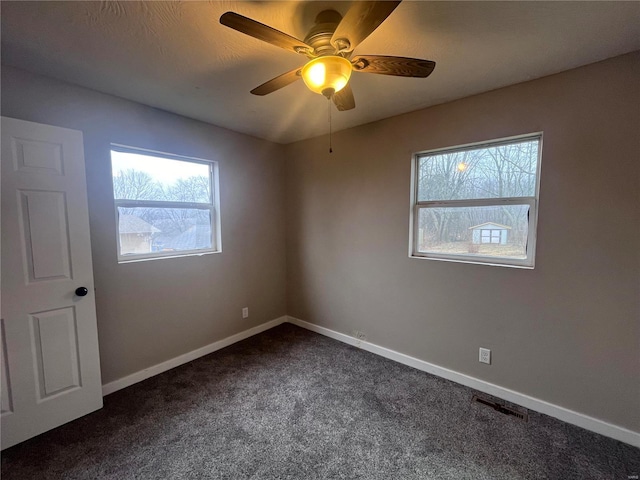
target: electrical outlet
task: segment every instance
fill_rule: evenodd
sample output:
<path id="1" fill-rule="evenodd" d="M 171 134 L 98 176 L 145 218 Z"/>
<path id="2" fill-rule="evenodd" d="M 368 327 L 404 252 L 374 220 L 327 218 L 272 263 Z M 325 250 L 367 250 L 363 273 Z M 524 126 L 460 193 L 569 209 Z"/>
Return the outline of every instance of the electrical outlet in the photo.
<path id="1" fill-rule="evenodd" d="M 244 307 L 243 309 L 242 307 L 242 318 L 245 319 L 249 317 L 249 311 L 248 307 Z"/>
<path id="2" fill-rule="evenodd" d="M 491 351 L 490 349 L 482 348 L 483 347 L 479 348 L 479 362 L 489 364 L 491 364 Z"/>

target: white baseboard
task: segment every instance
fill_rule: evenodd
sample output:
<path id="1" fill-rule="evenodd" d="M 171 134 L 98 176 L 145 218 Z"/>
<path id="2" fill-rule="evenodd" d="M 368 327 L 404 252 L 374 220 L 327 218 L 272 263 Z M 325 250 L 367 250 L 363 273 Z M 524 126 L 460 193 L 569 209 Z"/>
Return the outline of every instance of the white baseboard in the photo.
<path id="1" fill-rule="evenodd" d="M 545 414 L 563 421 L 640 448 L 640 433 L 585 415 L 518 392 L 442 367 L 427 362 L 383 347 L 375 344 L 360 340 L 348 335 L 295 318 L 288 315 L 288 322 L 301 327 L 379 355 L 409 366 L 463 385 L 535 411 Z"/>
<path id="2" fill-rule="evenodd" d="M 102 386 L 102 394 L 105 396 L 139 382 L 206 355 L 262 332 L 270 329 L 287 321 L 287 317 L 283 316 L 231 336 L 158 364 L 114 381 L 107 383 Z"/>

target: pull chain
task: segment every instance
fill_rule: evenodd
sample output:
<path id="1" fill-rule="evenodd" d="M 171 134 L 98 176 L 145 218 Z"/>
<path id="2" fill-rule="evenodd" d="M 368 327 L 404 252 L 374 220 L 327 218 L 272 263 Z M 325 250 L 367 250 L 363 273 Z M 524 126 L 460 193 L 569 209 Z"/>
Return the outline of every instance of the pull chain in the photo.
<path id="1" fill-rule="evenodd" d="M 331 112 L 331 102 L 329 97 L 327 98 L 328 102 L 328 111 L 329 131 L 329 153 L 332 153 L 332 133 Z"/>

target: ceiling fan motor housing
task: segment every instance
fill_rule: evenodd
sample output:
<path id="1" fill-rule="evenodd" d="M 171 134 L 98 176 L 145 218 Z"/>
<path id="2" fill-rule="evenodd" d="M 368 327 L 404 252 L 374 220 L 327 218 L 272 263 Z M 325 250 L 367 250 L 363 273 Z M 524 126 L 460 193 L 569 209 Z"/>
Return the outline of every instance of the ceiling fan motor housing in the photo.
<path id="1" fill-rule="evenodd" d="M 334 32 L 342 19 L 340 13 L 334 10 L 326 10 L 319 13 L 316 18 L 314 26 L 309 31 L 303 42 L 314 47 L 315 57 L 331 55 L 338 55 L 335 47 L 330 43 Z"/>

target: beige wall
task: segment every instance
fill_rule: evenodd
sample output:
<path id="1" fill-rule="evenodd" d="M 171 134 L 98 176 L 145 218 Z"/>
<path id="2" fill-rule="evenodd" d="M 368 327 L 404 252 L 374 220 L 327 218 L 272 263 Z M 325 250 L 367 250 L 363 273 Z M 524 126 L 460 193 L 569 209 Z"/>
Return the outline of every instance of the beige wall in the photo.
<path id="1" fill-rule="evenodd" d="M 365 333 L 369 341 L 423 360 L 640 432 L 640 276 L 640 83 L 640 55 L 636 53 L 571 71 L 347 130 L 334 135 L 333 154 L 329 154 L 327 137 L 287 145 L 287 230 L 288 314 L 348 334 L 357 329 Z M 535 132 L 544 131 L 536 269 L 529 270 L 408 258 L 410 165 L 413 152 Z M 478 347 L 491 348 L 494 362 L 489 366 L 478 363 Z"/>
<path id="2" fill-rule="evenodd" d="M 103 383 L 107 383 L 278 317 L 285 314 L 284 165 L 281 146 L 110 96 L 2 66 L 2 115 L 36 122 L 83 130 L 84 140 L 100 349 Z M 219 161 L 223 253 L 194 257 L 167 259 L 125 264 L 117 264 L 115 218 L 108 147 L 111 142 Z M 249 319 L 241 320 L 241 308 L 247 306 L 251 309 Z"/>

